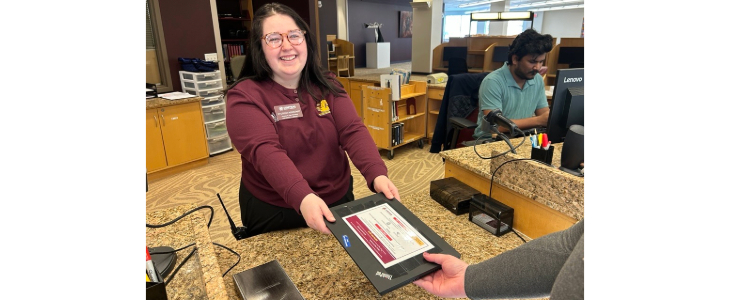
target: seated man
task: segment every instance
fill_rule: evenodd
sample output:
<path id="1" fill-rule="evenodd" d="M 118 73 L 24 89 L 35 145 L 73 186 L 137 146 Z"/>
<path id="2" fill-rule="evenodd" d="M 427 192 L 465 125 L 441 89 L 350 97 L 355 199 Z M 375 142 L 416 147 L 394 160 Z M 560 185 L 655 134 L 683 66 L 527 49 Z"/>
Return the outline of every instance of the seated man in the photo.
<path id="1" fill-rule="evenodd" d="M 543 80 L 541 73 L 546 70 L 543 66 L 548 52 L 552 50 L 552 36 L 548 34 L 542 35 L 531 29 L 527 29 L 515 38 L 509 48 L 508 56 L 509 60 L 499 69 L 486 76 L 481 83 L 479 91 L 479 107 L 485 116 L 492 110 L 500 109 L 505 117 L 512 120 L 520 129 L 524 129 L 547 126 L 549 111 Z M 488 126 L 481 116 L 477 121 L 477 127 L 474 132 L 474 138 L 492 137 Z M 505 132 L 509 129 L 500 127 L 500 132 Z"/>

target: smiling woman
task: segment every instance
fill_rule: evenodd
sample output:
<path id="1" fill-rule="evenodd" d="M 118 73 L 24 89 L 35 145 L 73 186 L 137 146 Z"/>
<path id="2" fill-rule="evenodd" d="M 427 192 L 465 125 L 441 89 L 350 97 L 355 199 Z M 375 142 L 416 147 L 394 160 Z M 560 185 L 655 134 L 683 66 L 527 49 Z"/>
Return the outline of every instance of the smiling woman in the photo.
<path id="1" fill-rule="evenodd" d="M 400 199 L 397 188 L 387 176 L 387 169 L 368 131 L 357 114 L 353 103 L 333 73 L 322 68 L 315 38 L 306 22 L 288 6 L 276 3 L 268 3 L 259 8 L 254 15 L 249 43 L 250 50 L 239 79 L 226 92 L 226 125 L 233 144 L 241 155 L 242 166 L 239 199 L 242 222 L 247 229 L 246 235 L 251 236 L 272 231 L 302 227 L 309 227 L 326 234 L 330 233 L 324 222 L 334 220 L 330 207 L 354 200 L 353 183 L 348 157 L 365 178 L 367 187 L 373 192 L 382 192 L 388 199 Z"/>

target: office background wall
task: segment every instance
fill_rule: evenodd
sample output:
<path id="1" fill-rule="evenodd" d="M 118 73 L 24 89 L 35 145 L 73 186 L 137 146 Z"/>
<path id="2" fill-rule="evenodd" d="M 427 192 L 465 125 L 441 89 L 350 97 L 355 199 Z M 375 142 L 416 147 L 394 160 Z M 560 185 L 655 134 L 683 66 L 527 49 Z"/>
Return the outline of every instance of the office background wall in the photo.
<path id="1" fill-rule="evenodd" d="M 391 1 L 383 0 L 348 0 L 348 31 L 349 41 L 354 44 L 355 56 L 355 66 L 359 68 L 366 68 L 366 43 L 375 41 L 374 29 L 367 29 L 363 24 L 368 23 L 377 22 L 383 24 L 381 31 L 385 42 L 390 42 L 390 57 L 391 63 L 397 62 L 410 61 L 412 54 L 412 38 L 398 38 L 399 14 L 400 11 L 413 11 L 409 0 L 395 0 Z"/>
<path id="2" fill-rule="evenodd" d="M 576 9 L 550 11 L 546 11 L 540 12 L 543 16 L 540 33 L 545 34 L 549 34 L 555 37 L 562 37 L 579 38 L 581 33 L 581 28 L 583 23 L 584 13 L 584 8 Z"/>
<path id="3" fill-rule="evenodd" d="M 338 30 L 337 7 L 337 0 L 321 0 L 322 6 L 319 10 L 319 18 L 320 34 L 319 38 L 321 47 L 320 48 L 320 56 L 322 60 L 322 65 L 324 69 L 327 69 L 327 62 L 328 56 L 326 39 L 327 35 L 337 35 Z M 338 38 L 345 39 L 345 38 L 337 36 Z"/>
<path id="4" fill-rule="evenodd" d="M 163 27 L 169 65 L 173 90 L 177 91 L 181 90 L 180 80 L 179 76 L 180 66 L 178 60 L 179 57 L 191 58 L 204 58 L 205 53 L 216 53 L 216 46 L 210 2 L 209 1 L 189 0 L 159 0 L 160 13 Z"/>

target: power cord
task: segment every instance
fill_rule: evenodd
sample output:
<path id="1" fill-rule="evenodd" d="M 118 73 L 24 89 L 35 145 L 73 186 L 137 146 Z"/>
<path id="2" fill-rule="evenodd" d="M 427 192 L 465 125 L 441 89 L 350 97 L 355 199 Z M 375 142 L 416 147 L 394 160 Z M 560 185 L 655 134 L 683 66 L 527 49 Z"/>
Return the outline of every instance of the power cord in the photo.
<path id="1" fill-rule="evenodd" d="M 497 172 L 501 167 L 510 162 L 519 161 L 530 160 L 535 161 L 550 167 L 554 167 L 542 161 L 530 158 L 522 158 L 520 159 L 514 159 L 506 161 L 498 166 L 492 174 L 490 182 L 489 197 L 490 199 L 494 199 L 492 197 L 492 191 L 494 178 Z M 526 244 L 526 240 L 523 238 L 512 228 L 511 231 L 516 235 Z"/>
<path id="2" fill-rule="evenodd" d="M 184 217 L 198 210 L 206 208 L 211 210 L 211 214 L 209 220 L 207 224 L 207 228 L 210 228 L 214 214 L 214 211 L 212 207 L 207 205 L 203 205 L 191 210 L 172 220 L 168 222 L 161 224 L 146 224 L 146 227 L 153 228 L 160 228 L 168 226 L 178 221 Z M 197 251 L 197 247 L 194 248 L 183 260 L 175 269 L 168 278 L 167 281 L 168 282 L 172 280 L 177 272 L 192 255 Z M 213 242 L 214 245 L 221 247 L 236 255 L 238 258 L 237 262 L 230 267 L 222 276 L 223 277 L 231 270 L 240 262 L 241 258 L 240 254 L 229 248 L 220 244 Z M 157 252 L 149 255 L 162 254 L 167 254 L 179 251 L 194 245 L 194 243 L 173 251 Z"/>
<path id="3" fill-rule="evenodd" d="M 479 154 L 476 148 L 477 145 L 479 145 L 479 141 L 483 136 L 478 137 L 473 147 L 474 151 L 477 155 L 479 157 L 483 159 L 491 159 L 502 156 L 518 148 L 522 145 L 523 145 L 526 139 L 525 133 L 520 130 L 518 130 L 521 134 L 523 139 L 522 140 L 516 147 L 512 148 L 512 147 L 508 150 L 502 153 L 489 157 L 484 157 Z M 508 145 L 512 146 L 510 145 L 508 141 Z"/>

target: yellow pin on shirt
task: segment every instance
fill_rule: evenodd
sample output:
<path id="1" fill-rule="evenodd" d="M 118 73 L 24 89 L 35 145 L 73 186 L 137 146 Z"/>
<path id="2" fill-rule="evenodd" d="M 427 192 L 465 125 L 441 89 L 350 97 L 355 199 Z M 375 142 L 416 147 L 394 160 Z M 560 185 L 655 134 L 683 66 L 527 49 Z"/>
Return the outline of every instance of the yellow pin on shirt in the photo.
<path id="1" fill-rule="evenodd" d="M 331 113 L 329 106 L 326 100 L 321 100 L 320 105 L 317 106 L 317 109 L 319 113 L 319 116 L 322 116 Z"/>

